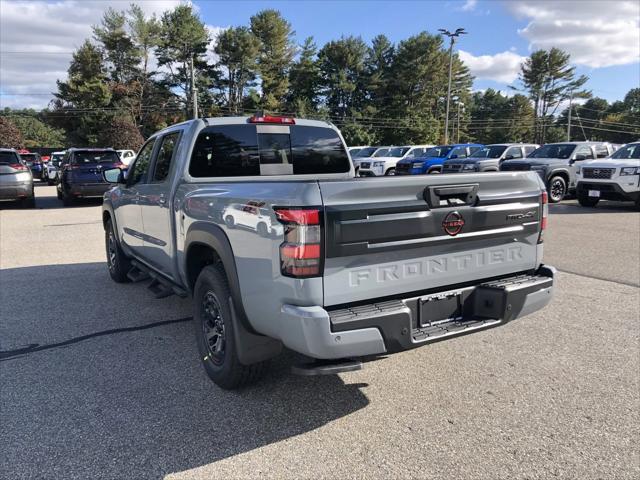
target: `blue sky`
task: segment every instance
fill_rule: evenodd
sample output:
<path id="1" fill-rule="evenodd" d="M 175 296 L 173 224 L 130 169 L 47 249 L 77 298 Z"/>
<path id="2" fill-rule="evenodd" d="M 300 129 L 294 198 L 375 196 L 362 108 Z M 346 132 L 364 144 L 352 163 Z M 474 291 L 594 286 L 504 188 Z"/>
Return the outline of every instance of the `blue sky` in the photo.
<path id="1" fill-rule="evenodd" d="M 596 95 L 611 101 L 621 99 L 629 89 L 640 86 L 640 0 L 527 0 L 367 1 L 363 0 L 233 1 L 192 0 L 202 19 L 214 33 L 230 26 L 248 25 L 250 16 L 264 8 L 276 8 L 292 24 L 299 44 L 308 36 L 313 36 L 320 47 L 327 41 L 350 35 L 360 36 L 368 42 L 377 34 L 383 33 L 396 43 L 423 30 L 436 34 L 438 28 L 454 29 L 463 26 L 469 33 L 455 47 L 476 78 L 474 89 L 496 88 L 510 93 L 508 86 L 514 83 L 521 63 L 533 49 L 559 47 L 569 52 L 578 72 L 590 76 L 587 86 Z M 99 23 L 106 8 L 127 9 L 132 0 L 0 0 L 0 106 L 43 108 L 51 101 L 51 92 L 56 90 L 56 80 L 65 78 L 72 52 L 92 35 L 91 26 Z M 189 0 L 137 0 L 145 12 L 159 14 Z"/>

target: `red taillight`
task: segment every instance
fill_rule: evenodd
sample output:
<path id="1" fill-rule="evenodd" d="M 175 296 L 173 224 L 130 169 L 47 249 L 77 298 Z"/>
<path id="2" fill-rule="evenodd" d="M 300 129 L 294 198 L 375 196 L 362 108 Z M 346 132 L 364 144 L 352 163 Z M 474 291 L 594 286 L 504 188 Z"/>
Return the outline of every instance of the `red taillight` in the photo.
<path id="1" fill-rule="evenodd" d="M 265 115 L 266 116 L 254 116 L 249 118 L 248 123 L 260 123 L 281 124 L 294 125 L 295 123 L 294 118 Z"/>
<path id="2" fill-rule="evenodd" d="M 316 277 L 322 275 L 322 236 L 320 210 L 308 208 L 275 208 L 276 217 L 284 226 L 284 241 L 280 246 L 280 262 L 282 275 L 297 278 Z"/>
<path id="3" fill-rule="evenodd" d="M 68 170 L 72 170 L 79 169 L 80 167 L 80 165 L 76 164 L 68 164 L 67 167 Z"/>
<path id="4" fill-rule="evenodd" d="M 547 228 L 548 208 L 548 195 L 547 191 L 542 191 L 541 196 L 541 214 L 540 225 L 541 227 L 538 242 L 539 244 L 543 243 L 544 239 L 544 232 Z"/>
<path id="5" fill-rule="evenodd" d="M 24 165 L 18 163 L 16 164 L 9 164 L 9 167 L 19 171 L 27 171 L 28 169 L 29 168 Z"/>

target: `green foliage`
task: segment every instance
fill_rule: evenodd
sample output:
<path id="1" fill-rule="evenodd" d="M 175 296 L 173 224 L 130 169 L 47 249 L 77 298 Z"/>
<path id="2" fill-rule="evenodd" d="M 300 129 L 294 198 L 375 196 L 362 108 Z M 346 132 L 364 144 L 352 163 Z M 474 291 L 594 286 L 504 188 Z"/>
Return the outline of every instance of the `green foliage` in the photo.
<path id="1" fill-rule="evenodd" d="M 0 147 L 5 148 L 13 148 L 18 149 L 24 147 L 24 140 L 20 131 L 13 122 L 4 116 L 0 116 Z"/>
<path id="2" fill-rule="evenodd" d="M 23 145 L 25 148 L 44 147 L 64 147 L 66 143 L 66 138 L 64 130 L 59 128 L 55 128 L 42 121 L 43 115 L 39 115 L 35 110 L 27 109 L 10 111 L 6 108 L 4 114 L 11 115 L 11 121 L 19 130 L 23 139 Z"/>
<path id="3" fill-rule="evenodd" d="M 281 111 L 284 105 L 284 101 L 289 87 L 288 73 L 295 53 L 295 44 L 292 39 L 294 33 L 289 23 L 275 10 L 263 10 L 250 18 L 251 32 L 260 42 L 258 61 L 258 70 L 260 75 L 262 92 L 261 107 L 273 111 Z"/>
<path id="4" fill-rule="evenodd" d="M 287 97 L 286 106 L 287 111 L 293 112 L 301 116 L 311 114 L 316 111 L 319 103 L 320 73 L 320 69 L 317 60 L 317 47 L 312 37 L 307 37 L 300 49 L 299 57 L 292 65 L 289 72 L 289 89 Z"/>
<path id="5" fill-rule="evenodd" d="M 192 74 L 199 78 L 196 83 L 207 85 L 206 74 L 208 67 L 205 56 L 209 39 L 208 31 L 190 4 L 182 4 L 177 6 L 172 10 L 164 13 L 161 19 L 161 26 L 158 39 L 158 45 L 155 51 L 159 66 L 168 68 L 169 73 L 164 76 L 164 85 L 169 88 L 178 88 L 185 94 L 184 105 L 186 115 L 191 111 L 191 100 L 193 93 L 191 89 L 191 78 Z M 193 59 L 193 72 L 190 66 Z"/>
<path id="6" fill-rule="evenodd" d="M 270 113 L 292 113 L 298 116 L 326 119 L 338 125 L 350 144 L 418 144 L 443 142 L 450 52 L 440 36 L 422 32 L 394 44 L 384 35 L 375 36 L 370 44 L 353 35 L 334 40 L 319 48 L 310 37 L 296 48 L 292 26 L 277 10 L 262 10 L 249 18 L 246 26 L 235 26 L 222 31 L 211 46 L 208 30 L 191 5 L 183 3 L 164 13 L 160 19 L 147 15 L 134 3 L 126 12 L 107 8 L 99 25 L 93 27 L 93 41 L 87 40 L 73 55 L 66 80 L 58 82 L 58 89 L 48 111 L 15 116 L 27 143 L 60 143 L 65 133 L 69 144 L 91 146 L 106 142 L 116 146 L 119 135 L 128 149 L 157 130 L 192 116 L 192 101 L 196 94 L 201 116 L 237 114 L 263 109 Z M 557 48 L 535 51 L 522 67 L 520 75 L 520 94 L 508 97 L 490 89 L 483 93 L 471 94 L 473 78 L 456 53 L 452 58 L 452 94 L 449 123 L 451 139 L 472 140 L 484 143 L 564 139 L 568 112 L 559 112 L 571 95 L 574 99 L 591 97 L 584 87 L 586 77 L 577 75 L 568 54 Z M 582 106 L 573 101 L 572 139 L 590 138 L 623 142 L 640 137 L 640 88 L 635 88 L 613 105 L 595 97 Z M 215 63 L 206 54 L 216 53 Z M 197 90 L 191 89 L 192 76 Z"/>
<path id="7" fill-rule="evenodd" d="M 327 43 L 320 51 L 318 55 L 321 83 L 321 90 L 330 115 L 334 117 L 343 118 L 361 107 L 364 99 L 364 92 L 362 86 L 364 79 L 364 60 L 367 50 L 367 44 L 360 38 L 351 36 Z"/>
<path id="8" fill-rule="evenodd" d="M 590 97 L 590 92 L 580 88 L 589 80 L 583 75 L 576 77 L 575 68 L 570 65 L 570 54 L 554 47 L 547 51 L 543 50 L 535 51 L 522 65 L 519 79 L 524 89 L 534 104 L 534 117 L 536 121 L 534 132 L 536 143 L 546 143 L 546 122 L 538 122 L 539 117 L 543 119 L 550 115 L 554 115 L 560 105 L 571 97 L 576 98 L 586 98 Z"/>
<path id="9" fill-rule="evenodd" d="M 228 109 L 232 112 L 236 113 L 241 111 L 246 88 L 256 85 L 255 81 L 258 67 L 258 57 L 260 42 L 246 27 L 228 28 L 220 34 L 214 51 L 219 57 L 218 67 L 224 71 L 225 77 L 220 79 L 219 88 L 226 92 L 226 101 Z"/>
<path id="10" fill-rule="evenodd" d="M 137 151 L 144 143 L 144 139 L 135 124 L 132 123 L 130 119 L 126 118 L 117 117 L 110 120 L 100 133 L 99 138 L 100 145 L 111 147 L 115 149 L 132 149 Z"/>

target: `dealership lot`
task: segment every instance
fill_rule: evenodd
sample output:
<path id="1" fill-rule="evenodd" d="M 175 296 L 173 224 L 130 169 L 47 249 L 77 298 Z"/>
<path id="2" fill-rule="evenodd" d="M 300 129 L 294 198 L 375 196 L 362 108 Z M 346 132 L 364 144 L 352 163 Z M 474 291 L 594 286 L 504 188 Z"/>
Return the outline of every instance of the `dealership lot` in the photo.
<path id="1" fill-rule="evenodd" d="M 560 269 L 555 299 L 547 309 L 506 326 L 407 352 L 368 364 L 359 372 L 319 378 L 299 378 L 287 373 L 294 355 L 283 355 L 262 383 L 238 392 L 223 392 L 206 378 L 197 357 L 190 318 L 191 303 L 174 297 L 156 301 L 142 284 L 117 285 L 107 275 L 99 202 L 63 209 L 53 187 L 36 185 L 37 210 L 3 209 L 0 213 L 0 422 L 4 436 L 0 446 L 0 478 L 86 478 L 100 476 L 115 478 L 337 478 L 404 477 L 427 478 L 631 478 L 639 475 L 640 390 L 640 217 L 631 204 L 603 204 L 592 210 L 579 207 L 574 200 L 551 206 L 544 261 Z"/>

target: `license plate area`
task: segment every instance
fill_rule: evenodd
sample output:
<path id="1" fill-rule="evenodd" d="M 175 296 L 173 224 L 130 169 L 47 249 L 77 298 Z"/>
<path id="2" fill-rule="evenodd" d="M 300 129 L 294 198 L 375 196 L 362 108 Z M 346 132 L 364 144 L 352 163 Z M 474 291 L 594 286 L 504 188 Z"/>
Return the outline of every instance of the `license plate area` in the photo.
<path id="1" fill-rule="evenodd" d="M 463 317 L 463 301 L 461 293 L 449 293 L 451 294 L 436 295 L 419 300 L 419 319 L 420 327 L 434 326 L 443 323 L 461 320 Z"/>
<path id="2" fill-rule="evenodd" d="M 589 190 L 588 192 L 588 196 L 591 197 L 600 197 L 600 191 L 598 190 Z"/>

